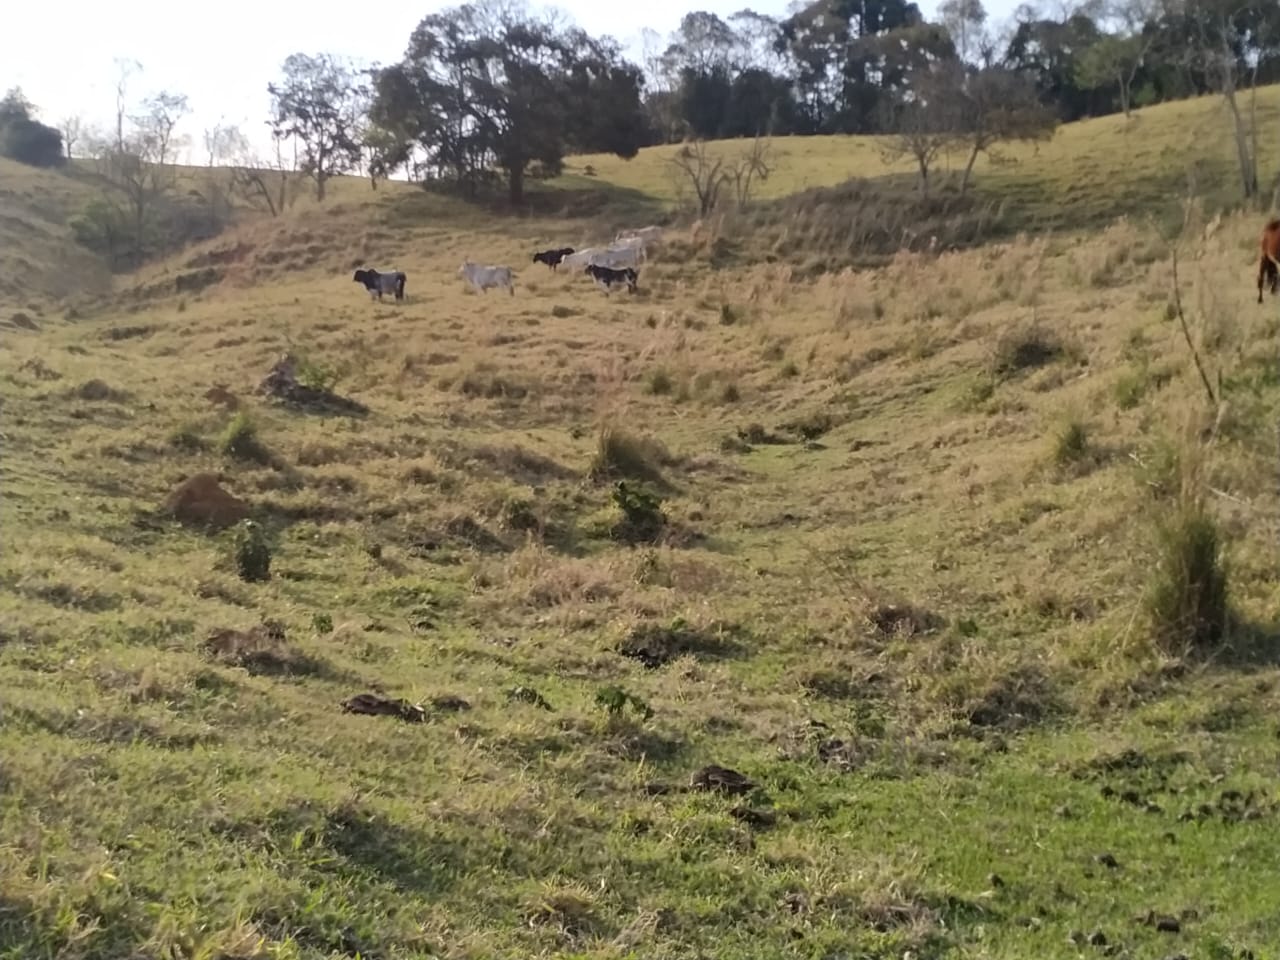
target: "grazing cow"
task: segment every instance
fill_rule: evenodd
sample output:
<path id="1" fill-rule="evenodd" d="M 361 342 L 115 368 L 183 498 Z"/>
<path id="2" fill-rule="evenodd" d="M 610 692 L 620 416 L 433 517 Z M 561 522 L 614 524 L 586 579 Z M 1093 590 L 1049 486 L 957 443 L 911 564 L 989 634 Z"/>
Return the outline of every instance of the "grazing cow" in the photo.
<path id="1" fill-rule="evenodd" d="M 560 263 L 567 257 L 575 253 L 574 248 L 568 247 L 543 251 L 534 254 L 532 259 L 534 263 L 544 263 L 555 272 Z"/>
<path id="2" fill-rule="evenodd" d="M 613 269 L 608 267 L 591 264 L 586 267 L 585 271 L 597 283 L 610 292 L 616 284 L 625 283 L 629 292 L 635 293 L 638 279 L 638 272 L 635 268 Z"/>
<path id="3" fill-rule="evenodd" d="M 463 277 L 476 289 L 483 294 L 490 288 L 495 287 L 499 288 L 506 287 L 514 297 L 514 278 L 512 270 L 505 266 L 485 266 L 474 263 L 468 260 L 463 263 L 458 272 L 458 276 Z"/>
<path id="4" fill-rule="evenodd" d="M 1272 219 L 1266 225 L 1261 235 L 1260 244 L 1261 253 L 1258 278 L 1258 304 L 1263 303 L 1263 290 L 1269 281 L 1270 293 L 1275 296 L 1280 288 L 1280 219 Z"/>
<path id="5" fill-rule="evenodd" d="M 638 239 L 646 245 L 657 244 L 662 241 L 663 229 L 658 226 L 649 226 L 640 229 L 623 231 L 619 232 L 615 238 L 615 243 L 629 239 Z"/>
<path id="6" fill-rule="evenodd" d="M 595 265 L 608 267 L 613 269 L 636 268 L 646 259 L 643 245 L 625 245 L 616 245 L 596 251 L 589 262 Z"/>
<path id="7" fill-rule="evenodd" d="M 600 248 L 593 247 L 576 251 L 562 259 L 560 265 L 568 270 L 579 271 L 583 270 L 586 266 L 593 262 L 593 258 L 601 252 Z"/>
<path id="8" fill-rule="evenodd" d="M 399 271 L 381 272 L 373 270 L 360 269 L 355 271 L 353 281 L 362 283 L 370 293 L 371 299 L 381 299 L 384 293 L 394 294 L 396 300 L 403 300 L 406 281 L 406 273 Z"/>

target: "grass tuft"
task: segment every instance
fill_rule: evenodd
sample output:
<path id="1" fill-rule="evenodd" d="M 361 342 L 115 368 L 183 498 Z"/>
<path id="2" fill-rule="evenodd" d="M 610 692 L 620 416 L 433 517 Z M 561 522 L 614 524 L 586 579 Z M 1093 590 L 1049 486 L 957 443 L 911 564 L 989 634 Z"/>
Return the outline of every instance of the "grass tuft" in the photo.
<path id="1" fill-rule="evenodd" d="M 1174 656 L 1211 653 L 1225 640 L 1229 619 L 1229 577 L 1220 525 L 1209 509 L 1202 486 L 1199 450 L 1182 458 L 1181 484 L 1172 502 L 1164 505 L 1154 519 L 1155 549 L 1153 569 L 1143 601 L 1154 645 L 1163 653 Z"/>
<path id="2" fill-rule="evenodd" d="M 608 423 L 598 433 L 596 451 L 589 468 L 588 475 L 593 481 L 599 482 L 626 479 L 646 481 L 657 484 L 664 483 L 661 468 L 663 463 L 669 461 L 669 456 L 660 443 L 652 438 L 640 436 Z"/>

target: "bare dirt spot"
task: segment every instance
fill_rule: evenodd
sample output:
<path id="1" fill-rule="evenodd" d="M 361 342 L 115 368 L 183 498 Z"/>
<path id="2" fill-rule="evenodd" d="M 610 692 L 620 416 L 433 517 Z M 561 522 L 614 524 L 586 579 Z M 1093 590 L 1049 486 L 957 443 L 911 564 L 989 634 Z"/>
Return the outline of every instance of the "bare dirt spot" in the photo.
<path id="1" fill-rule="evenodd" d="M 276 621 L 267 621 L 248 630 L 222 629 L 213 632 L 201 646 L 206 656 L 222 663 L 243 668 L 253 675 L 298 675 L 319 673 L 319 663 L 288 645 L 283 626 Z"/>
<path id="2" fill-rule="evenodd" d="M 344 712 L 370 716 L 391 716 L 406 722 L 424 722 L 426 714 L 422 707 L 411 703 L 404 699 L 392 699 L 369 693 L 362 693 L 351 697 L 340 704 Z"/>
<path id="3" fill-rule="evenodd" d="M 124 403 L 129 399 L 129 393 L 113 388 L 100 379 L 95 378 L 81 384 L 72 391 L 72 395 L 76 398 L 84 401 L 97 402 Z"/>
<path id="4" fill-rule="evenodd" d="M 900 604 L 888 603 L 879 605 L 868 611 L 867 618 L 876 631 L 885 637 L 898 636 L 914 636 L 932 633 L 946 624 L 943 618 L 929 611 L 911 604 Z"/>
<path id="5" fill-rule="evenodd" d="M 713 791 L 728 795 L 745 795 L 755 788 L 756 784 L 746 776 L 734 770 L 714 764 L 709 764 L 694 772 L 690 778 L 690 788 L 696 790 Z"/>
<path id="6" fill-rule="evenodd" d="M 251 510 L 247 502 L 225 491 L 213 473 L 199 473 L 183 481 L 165 500 L 161 510 L 186 525 L 201 526 L 219 529 L 230 526 L 248 517 Z"/>
<path id="7" fill-rule="evenodd" d="M 212 406 L 220 406 L 225 409 L 231 411 L 238 409 L 240 405 L 239 399 L 223 384 L 215 384 L 202 395 Z"/>
<path id="8" fill-rule="evenodd" d="M 740 645 L 735 636 L 742 631 L 739 626 L 715 623 L 703 629 L 692 626 L 682 619 L 678 618 L 667 624 L 650 622 L 638 624 L 619 644 L 618 651 L 622 656 L 637 660 L 652 670 L 685 655 L 706 659 L 732 657 L 740 651 Z"/>

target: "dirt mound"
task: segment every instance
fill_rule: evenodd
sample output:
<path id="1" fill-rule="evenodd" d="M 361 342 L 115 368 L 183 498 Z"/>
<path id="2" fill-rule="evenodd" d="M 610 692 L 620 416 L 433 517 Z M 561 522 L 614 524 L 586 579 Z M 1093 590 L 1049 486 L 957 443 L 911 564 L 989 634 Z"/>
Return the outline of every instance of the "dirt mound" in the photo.
<path id="1" fill-rule="evenodd" d="M 248 503 L 224 490 L 220 485 L 216 476 L 210 473 L 199 473 L 185 480 L 166 498 L 162 510 L 185 524 L 221 528 L 230 526 L 248 517 L 250 510 Z"/>
<path id="2" fill-rule="evenodd" d="M 394 700 L 370 693 L 362 693 L 351 697 L 340 704 L 344 712 L 372 716 L 391 716 L 407 722 L 423 722 L 425 718 L 425 710 L 419 705 L 412 704 L 402 698 Z"/>
<path id="3" fill-rule="evenodd" d="M 356 401 L 336 394 L 329 390 L 305 385 L 298 380 L 296 359 L 290 354 L 285 354 L 272 368 L 259 386 L 259 391 L 275 399 L 315 412 L 361 416 L 369 413 L 368 408 Z"/>
<path id="4" fill-rule="evenodd" d="M 223 384 L 215 384 L 202 396 L 213 405 L 218 405 L 227 410 L 235 410 L 239 408 L 239 399 Z"/>
<path id="5" fill-rule="evenodd" d="M 284 626 L 276 621 L 268 620 L 248 630 L 220 629 L 211 633 L 202 645 L 202 650 L 207 657 L 222 663 L 243 668 L 253 675 L 301 675 L 319 673 L 319 664 L 291 647 L 287 642 Z"/>
<path id="6" fill-rule="evenodd" d="M 72 392 L 73 396 L 84 401 L 96 401 L 116 403 L 125 403 L 130 398 L 127 392 L 115 389 L 103 381 L 95 378 L 81 384 Z"/>

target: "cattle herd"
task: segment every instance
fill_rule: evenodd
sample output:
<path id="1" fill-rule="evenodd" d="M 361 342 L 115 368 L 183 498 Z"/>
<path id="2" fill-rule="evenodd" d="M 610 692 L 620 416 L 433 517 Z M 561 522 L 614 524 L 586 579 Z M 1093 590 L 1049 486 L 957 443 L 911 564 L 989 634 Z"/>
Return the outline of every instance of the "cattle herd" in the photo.
<path id="1" fill-rule="evenodd" d="M 607 292 L 622 284 L 632 293 L 636 292 L 640 264 L 647 260 L 647 249 L 662 242 L 662 227 L 650 226 L 642 229 L 620 232 L 610 245 L 579 250 L 569 247 L 544 250 L 533 254 L 532 263 L 543 263 L 554 272 L 563 268 L 582 272 Z M 456 273 L 481 294 L 492 288 L 505 289 L 514 297 L 515 275 L 509 266 L 487 265 L 478 264 L 467 259 Z M 381 300 L 384 294 L 393 294 L 396 300 L 404 300 L 407 275 L 402 271 L 378 271 L 371 269 L 357 269 L 352 281 L 362 284 L 374 299 Z"/>
<path id="2" fill-rule="evenodd" d="M 531 261 L 544 264 L 556 272 L 562 267 L 583 272 L 607 292 L 623 284 L 633 294 L 637 288 L 639 264 L 647 259 L 647 247 L 661 242 L 662 229 L 656 225 L 619 233 L 611 245 L 577 250 L 571 247 L 554 248 L 534 253 Z M 1265 288 L 1273 295 L 1280 293 L 1280 218 L 1272 218 L 1264 225 L 1260 240 L 1260 258 L 1257 281 L 1258 303 L 1262 303 Z M 466 260 L 456 274 L 466 280 L 473 288 L 482 293 L 491 288 L 505 288 L 514 297 L 514 273 L 510 267 L 482 265 Z M 380 272 L 370 269 L 357 269 L 352 279 L 368 289 L 372 298 L 381 299 L 384 293 L 392 293 L 396 300 L 404 300 L 406 275 L 403 271 Z"/>

